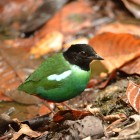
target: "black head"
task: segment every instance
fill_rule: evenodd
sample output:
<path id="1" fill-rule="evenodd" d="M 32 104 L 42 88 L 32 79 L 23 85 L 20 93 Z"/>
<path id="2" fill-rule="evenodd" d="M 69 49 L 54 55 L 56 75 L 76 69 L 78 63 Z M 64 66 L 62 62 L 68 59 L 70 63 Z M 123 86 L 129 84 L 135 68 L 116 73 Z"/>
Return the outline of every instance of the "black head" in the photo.
<path id="1" fill-rule="evenodd" d="M 81 69 L 86 70 L 88 71 L 90 68 L 90 66 L 89 66 L 91 62 L 91 61 L 96 60 L 103 60 L 103 58 L 98 55 L 97 54 L 92 47 L 86 44 L 74 44 L 76 45 L 71 45 L 71 46 L 68 50 L 63 53 L 63 54 L 65 58 L 66 59 L 70 62 L 69 63 L 73 64 L 78 65 Z"/>

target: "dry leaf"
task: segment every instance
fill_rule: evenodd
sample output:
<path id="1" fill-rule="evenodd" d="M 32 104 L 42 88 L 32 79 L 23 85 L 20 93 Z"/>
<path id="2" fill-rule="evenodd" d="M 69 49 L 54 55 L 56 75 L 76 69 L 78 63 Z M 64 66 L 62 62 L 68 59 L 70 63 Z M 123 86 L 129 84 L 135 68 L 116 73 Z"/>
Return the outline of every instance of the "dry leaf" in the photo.
<path id="1" fill-rule="evenodd" d="M 19 131 L 14 133 L 13 136 L 14 137 L 10 140 L 16 140 L 22 135 L 26 135 L 32 138 L 35 138 L 40 136 L 41 134 L 38 132 L 31 130 L 27 124 L 21 124 L 21 127 Z"/>
<path id="2" fill-rule="evenodd" d="M 50 111 L 48 107 L 46 105 L 42 104 L 39 109 L 38 113 L 40 116 L 50 113 Z"/>
<path id="3" fill-rule="evenodd" d="M 131 118 L 135 120 L 135 122 L 129 125 L 125 126 L 125 128 L 120 131 L 122 132 L 120 132 L 118 137 L 116 138 L 124 138 L 124 140 L 126 136 L 131 136 L 129 135 L 135 134 L 139 131 L 140 127 L 140 115 L 134 115 L 129 118 Z"/>
<path id="4" fill-rule="evenodd" d="M 63 33 L 64 36 L 65 34 L 65 38 L 71 36 L 72 34 L 76 34 L 79 30 L 85 27 L 87 27 L 91 25 L 92 17 L 92 13 L 93 11 L 90 5 L 90 2 L 86 1 L 72 1 L 65 6 L 58 12 L 54 15 L 54 17 L 47 22 L 32 38 L 28 38 L 24 39 L 18 38 L 14 40 L 6 40 L 5 43 L 13 47 L 25 47 L 29 49 L 32 46 L 36 46 L 36 44 L 40 44 L 40 40 L 43 41 L 42 39 L 48 34 L 54 32 L 54 31 L 57 32 L 57 31 Z M 77 8 L 72 8 L 75 7 Z M 83 12 L 84 10 L 84 14 Z M 88 14 L 88 18 L 87 16 Z"/>
<path id="5" fill-rule="evenodd" d="M 12 99 L 8 97 L 2 92 L 0 92 L 0 101 L 12 101 Z"/>
<path id="6" fill-rule="evenodd" d="M 67 120 L 76 120 L 84 118 L 86 116 L 92 115 L 91 112 L 82 110 L 83 111 L 77 110 L 63 110 L 61 111 L 60 111 L 54 115 L 53 120 L 56 122 L 61 122 Z"/>
<path id="7" fill-rule="evenodd" d="M 14 20 L 22 17 L 22 21 L 25 16 L 26 15 L 30 13 L 31 13 L 36 10 L 43 1 L 43 0 L 38 1 L 34 0 L 3 0 L 5 1 L 0 1 L 0 7 L 1 11 L 0 12 L 1 12 L 0 16 L 0 20 L 2 23 L 2 20 L 5 24 L 6 22 L 9 23 L 7 22 L 12 21 Z"/>
<path id="8" fill-rule="evenodd" d="M 139 5 L 140 5 L 140 1 L 138 0 L 129 0 L 131 1 Z"/>
<path id="9" fill-rule="evenodd" d="M 32 55 L 33 55 L 37 58 L 45 54 L 52 52 L 56 52 L 60 50 L 61 50 L 63 41 L 63 35 L 61 33 L 57 32 L 52 32 L 48 34 L 46 34 L 46 36 L 44 38 L 40 39 L 38 43 L 34 46 L 32 47 L 30 52 L 31 54 Z"/>
<path id="10" fill-rule="evenodd" d="M 128 74 L 139 74 L 140 76 L 140 57 L 137 58 L 129 62 L 119 69 L 127 73 Z"/>
<path id="11" fill-rule="evenodd" d="M 134 109 L 139 113 L 140 113 L 140 86 L 138 85 L 137 85 L 131 81 L 129 81 L 128 86 L 126 92 L 127 97 L 129 102 Z"/>
<path id="12" fill-rule="evenodd" d="M 135 58 L 139 56 L 140 56 L 140 37 L 129 34 L 124 33 L 120 34 L 108 33 L 104 33 L 97 35 L 89 41 L 89 43 L 96 51 L 99 54 L 104 58 L 104 62 L 103 60 L 102 62 L 106 67 L 109 71 L 110 72 L 117 68 L 119 68 L 126 63 Z"/>
<path id="13" fill-rule="evenodd" d="M 73 44 L 88 44 L 88 39 L 84 37 L 83 37 L 81 38 L 80 38 L 70 41 L 65 44 L 64 43 L 64 48 L 68 49 L 66 48 L 68 48 Z"/>
<path id="14" fill-rule="evenodd" d="M 33 68 L 39 63 L 36 61 L 35 60 L 33 64 L 33 59 L 31 62 L 27 56 L 27 52 L 26 50 L 22 48 L 21 49 L 9 48 L 4 47 L 6 46 L 1 46 L 0 49 L 0 75 L 2 79 L 0 82 L 0 94 L 2 98 L 0 98 L 0 100 L 3 100 L 3 98 L 7 100 L 11 100 L 8 97 L 21 103 L 32 104 L 38 104 L 40 101 L 37 97 L 27 94 L 20 92 L 16 90 L 20 83 L 21 84 L 23 80 L 24 81 L 27 76 L 31 73 L 31 68 L 33 71 Z M 2 97 L 6 95 L 7 97 Z"/>
<path id="15" fill-rule="evenodd" d="M 135 0 L 135 2 L 136 2 L 138 3 L 134 3 L 134 0 L 122 0 L 122 1 L 126 7 L 135 17 L 139 19 L 140 17 L 140 3 Z M 138 4 L 139 4 L 139 5 L 138 6 Z"/>
<path id="16" fill-rule="evenodd" d="M 129 24 L 125 24 L 117 22 L 109 24 L 108 24 L 101 27 L 97 32 L 97 34 L 100 34 L 105 32 L 120 33 L 128 33 L 136 35 L 139 35 L 140 37 L 140 27 L 136 25 Z"/>
<path id="17" fill-rule="evenodd" d="M 3 80 L 0 81 L 0 88 L 1 90 L 5 90 L 5 89 L 9 90 L 12 89 L 10 90 L 17 88 L 17 87 L 22 81 L 20 78 L 19 73 L 17 73 L 17 72 L 8 60 L 8 59 L 5 54 L 5 53 L 2 49 L 1 47 L 0 52 L 0 76 Z"/>
<path id="18" fill-rule="evenodd" d="M 56 14 L 52 19 L 48 21 L 44 27 L 40 30 L 39 35 L 43 36 L 47 32 L 57 31 L 62 32 L 65 36 L 65 37 L 75 33 L 84 27 L 90 26 L 91 25 L 92 15 L 93 10 L 92 9 L 90 5 L 90 2 L 81 0 L 77 1 L 73 1 L 69 3 L 65 6 L 58 12 Z M 74 8 L 75 7 L 77 8 Z"/>

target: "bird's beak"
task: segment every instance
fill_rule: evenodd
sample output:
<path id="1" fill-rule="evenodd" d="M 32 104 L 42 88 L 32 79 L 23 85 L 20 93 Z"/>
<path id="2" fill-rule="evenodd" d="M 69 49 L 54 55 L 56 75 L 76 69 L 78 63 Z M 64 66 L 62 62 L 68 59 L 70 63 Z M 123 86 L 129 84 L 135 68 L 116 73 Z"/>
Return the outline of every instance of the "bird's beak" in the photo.
<path id="1" fill-rule="evenodd" d="M 102 57 L 97 54 L 96 54 L 94 58 L 96 60 L 104 60 Z"/>
<path id="2" fill-rule="evenodd" d="M 93 60 L 104 60 L 102 57 L 97 54 L 93 54 L 95 55 L 93 56 L 88 57 Z"/>

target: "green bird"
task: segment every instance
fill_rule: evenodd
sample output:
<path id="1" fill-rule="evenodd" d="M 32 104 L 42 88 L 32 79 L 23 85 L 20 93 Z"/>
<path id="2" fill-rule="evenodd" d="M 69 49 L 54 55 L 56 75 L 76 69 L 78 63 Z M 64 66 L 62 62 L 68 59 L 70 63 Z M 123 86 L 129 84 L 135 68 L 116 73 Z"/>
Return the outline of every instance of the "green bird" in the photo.
<path id="1" fill-rule="evenodd" d="M 56 54 L 45 60 L 30 76 L 26 79 L 24 83 L 23 83 L 17 88 L 20 90 L 25 92 L 29 94 L 35 95 L 48 101 L 51 101 L 59 103 L 59 102 L 63 102 L 72 98 L 82 93 L 86 87 L 90 78 L 91 71 L 90 68 L 90 63 L 94 60 L 103 60 L 103 58 L 98 55 L 94 50 L 93 48 L 86 44 L 76 44 L 74 45 L 70 45 L 72 46 L 65 51 L 66 52 Z"/>

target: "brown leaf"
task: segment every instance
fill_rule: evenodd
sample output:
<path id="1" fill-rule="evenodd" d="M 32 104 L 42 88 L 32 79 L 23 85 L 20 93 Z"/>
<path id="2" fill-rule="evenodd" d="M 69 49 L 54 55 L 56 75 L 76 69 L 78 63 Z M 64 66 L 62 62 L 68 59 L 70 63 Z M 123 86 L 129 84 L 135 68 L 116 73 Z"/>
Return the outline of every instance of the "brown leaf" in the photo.
<path id="1" fill-rule="evenodd" d="M 105 81 L 98 86 L 100 89 L 104 88 L 109 84 L 111 80 L 115 78 L 117 74 L 116 71 L 117 70 L 113 70 L 110 74 L 106 81 Z"/>
<path id="2" fill-rule="evenodd" d="M 20 139 L 18 138 L 22 135 L 26 135 L 32 138 L 35 138 L 40 136 L 41 134 L 38 132 L 31 130 L 27 124 L 21 124 L 21 126 L 19 127 L 21 127 L 19 131 L 14 133 L 12 140 L 15 140 Z"/>
<path id="3" fill-rule="evenodd" d="M 0 92 L 0 101 L 12 101 L 12 99 L 8 97 L 2 92 Z"/>
<path id="4" fill-rule="evenodd" d="M 139 74 L 140 76 L 140 57 L 137 58 L 127 63 L 122 67 L 119 69 L 121 70 L 128 74 Z"/>
<path id="5" fill-rule="evenodd" d="M 63 35 L 61 33 L 57 32 L 52 32 L 48 34 L 46 34 L 46 36 L 44 38 L 40 39 L 38 43 L 34 46 L 32 47 L 30 52 L 31 54 L 32 55 L 33 55 L 37 58 L 45 54 L 52 52 L 56 52 L 60 50 L 61 50 L 62 46 L 63 39 Z"/>
<path id="6" fill-rule="evenodd" d="M 116 138 L 121 139 L 127 139 L 128 138 L 129 140 L 130 136 L 130 135 L 138 133 L 138 132 L 140 128 L 140 115 L 134 115 L 129 117 L 135 121 L 133 123 L 128 125 L 123 128 L 119 134 L 120 135 Z"/>
<path id="7" fill-rule="evenodd" d="M 18 74 L 9 62 L 5 56 L 5 55 L 2 49 L 0 49 L 0 64 L 1 62 L 0 69 L 0 76 L 2 80 L 0 82 L 0 100 L 5 100 L 6 98 L 6 101 L 10 101 L 10 99 L 4 95 L 4 92 L 7 90 L 12 90 L 16 88 L 17 88 L 17 86 L 21 83 L 21 79 L 19 78 Z"/>
<path id="8" fill-rule="evenodd" d="M 139 5 L 140 5 L 140 1 L 138 0 L 129 0 L 131 1 Z"/>
<path id="9" fill-rule="evenodd" d="M 76 110 L 62 110 L 64 111 L 60 111 L 54 115 L 53 119 L 55 122 L 59 122 L 67 120 L 76 120 L 84 118 L 86 116 L 93 115 L 88 111 L 86 111 L 82 110 L 83 111 Z"/>
<path id="10" fill-rule="evenodd" d="M 134 109 L 139 113 L 140 113 L 140 86 L 138 85 L 137 85 L 131 81 L 129 81 L 128 86 L 126 92 L 127 97 L 129 102 Z"/>
<path id="11" fill-rule="evenodd" d="M 97 34 L 100 34 L 105 32 L 120 33 L 128 33 L 136 35 L 139 35 L 140 37 L 140 27 L 136 25 L 128 24 L 124 24 L 119 22 L 115 22 L 115 23 L 108 24 L 101 27 L 97 32 Z"/>
<path id="12" fill-rule="evenodd" d="M 135 0 L 136 1 L 132 0 L 122 0 L 122 1 L 126 7 L 135 17 L 139 19 L 140 17 L 140 6 L 139 8 L 140 3 Z M 138 3 L 133 3 L 136 2 Z"/>
<path id="13" fill-rule="evenodd" d="M 89 2 L 87 1 L 72 1 L 65 6 L 58 12 L 54 15 L 54 17 L 47 22 L 32 38 L 28 38 L 24 39 L 18 38 L 14 40 L 6 40 L 5 43 L 14 47 L 24 47 L 31 48 L 31 46 L 36 46 L 37 43 L 42 39 L 50 33 L 55 32 L 53 31 L 58 32 L 56 31 L 63 33 L 63 34 L 65 37 L 65 38 L 70 36 L 73 34 L 78 33 L 76 32 L 83 28 L 91 25 L 92 15 L 93 10 L 92 9 Z M 75 8 L 72 7 L 77 7 Z M 83 12 L 84 10 L 84 14 Z M 87 16 L 88 14 L 88 18 Z"/>
<path id="14" fill-rule="evenodd" d="M 46 105 L 42 104 L 39 109 L 38 113 L 40 116 L 50 113 L 50 111 L 48 107 Z"/>
<path id="15" fill-rule="evenodd" d="M 29 58 L 27 56 L 27 51 L 24 49 L 6 48 L 5 46 L 1 46 L 0 49 L 0 75 L 2 80 L 0 82 L 0 92 L 2 99 L 0 99 L 1 100 L 3 100 L 3 95 L 7 95 L 8 96 L 6 99 L 6 100 L 10 100 L 8 97 L 9 97 L 12 99 L 22 103 L 32 104 L 33 103 L 38 103 L 39 98 L 23 93 L 16 90 L 20 83 L 25 80 L 25 79 L 33 69 L 34 68 L 37 61 L 33 63 L 33 61 L 29 60 Z"/>
<path id="16" fill-rule="evenodd" d="M 34 0 L 3 0 L 5 1 L 0 1 L 0 21 L 6 23 L 10 22 L 14 20 L 22 17 L 22 21 L 23 20 L 23 16 L 25 16 L 26 18 L 27 14 L 28 14 L 32 12 L 38 8 L 38 7 L 42 2 L 42 0 L 38 1 Z M 24 11 L 23 9 L 24 7 Z"/>
<path id="17" fill-rule="evenodd" d="M 102 62 L 106 67 L 109 71 L 110 72 L 117 68 L 119 68 L 127 62 L 128 62 L 133 59 L 139 56 L 140 56 L 140 37 L 133 35 L 124 33 L 120 34 L 109 33 L 109 32 L 107 33 L 103 33 L 96 36 L 89 41 L 89 43 L 97 52 L 99 54 L 104 58 L 104 62 L 103 60 Z"/>
<path id="18" fill-rule="evenodd" d="M 91 7 L 89 2 L 87 1 L 79 0 L 81 1 L 73 1 L 69 3 L 65 6 L 58 12 L 56 14 L 52 19 L 48 21 L 44 27 L 40 30 L 39 35 L 43 35 L 47 33 L 46 32 L 58 31 L 63 33 L 65 36 L 66 38 L 66 34 L 68 36 L 72 34 L 74 34 L 78 31 L 84 27 L 90 26 L 91 25 L 92 13 L 93 11 Z M 75 7 L 77 8 L 72 8 Z"/>
<path id="19" fill-rule="evenodd" d="M 70 41 L 65 44 L 64 44 L 63 48 L 67 49 L 68 48 L 73 44 L 88 44 L 88 39 L 84 37 L 80 37 L 82 38 L 75 39 Z"/>

